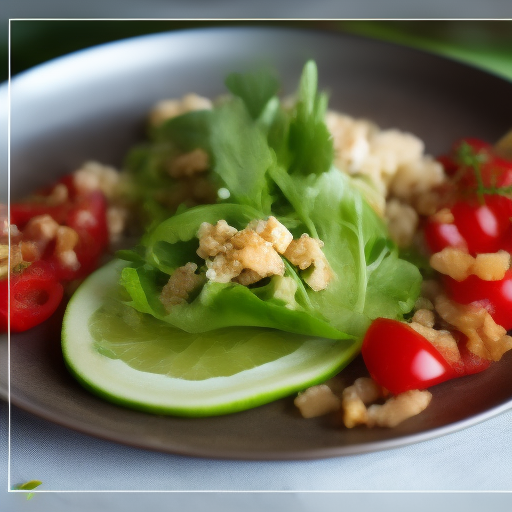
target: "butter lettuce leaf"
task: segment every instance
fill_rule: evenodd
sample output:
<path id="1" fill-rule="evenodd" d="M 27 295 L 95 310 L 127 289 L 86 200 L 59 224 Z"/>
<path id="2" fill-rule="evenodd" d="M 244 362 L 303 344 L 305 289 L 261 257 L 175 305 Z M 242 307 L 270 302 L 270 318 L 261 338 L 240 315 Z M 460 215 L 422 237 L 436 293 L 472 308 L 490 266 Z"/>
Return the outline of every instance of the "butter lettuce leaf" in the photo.
<path id="1" fill-rule="evenodd" d="M 212 160 L 212 178 L 228 191 L 228 198 L 215 204 L 184 209 L 160 223 L 143 237 L 143 250 L 123 255 L 133 263 L 123 270 L 121 283 L 130 295 L 130 306 L 188 332 L 195 333 L 232 326 L 257 326 L 334 339 L 360 341 L 371 321 L 378 317 L 400 319 L 411 310 L 419 293 L 421 278 L 418 268 L 399 257 L 398 250 L 388 237 L 386 226 L 366 201 L 352 179 L 333 166 L 332 141 L 324 121 L 328 98 L 317 91 L 317 71 L 314 63 L 309 61 L 304 68 L 294 106 L 283 105 L 275 98 L 276 84 L 259 75 L 232 75 L 226 82 L 235 96 L 219 103 L 208 116 L 199 115 L 188 123 L 199 122 L 202 128 L 196 138 L 185 130 L 183 137 L 208 150 Z M 304 273 L 285 260 L 285 276 L 296 284 L 289 298 L 275 292 L 282 277 L 267 278 L 248 287 L 233 282 L 223 283 L 207 281 L 189 301 L 166 310 L 159 299 L 162 288 L 177 268 L 191 261 L 198 265 L 198 273 L 205 273 L 205 263 L 196 253 L 198 247 L 197 232 L 202 222 L 215 223 L 222 218 L 237 229 L 244 229 L 251 220 L 264 219 L 272 214 L 297 237 L 304 233 L 322 240 L 324 253 L 335 277 L 323 291 L 313 291 L 305 282 Z"/>

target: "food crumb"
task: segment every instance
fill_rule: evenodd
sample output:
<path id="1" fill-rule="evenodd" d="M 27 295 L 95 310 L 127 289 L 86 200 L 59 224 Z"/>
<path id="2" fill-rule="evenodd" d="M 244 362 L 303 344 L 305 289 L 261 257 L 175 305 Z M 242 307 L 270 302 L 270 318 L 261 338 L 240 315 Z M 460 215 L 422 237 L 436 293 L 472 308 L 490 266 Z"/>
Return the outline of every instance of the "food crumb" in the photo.
<path id="1" fill-rule="evenodd" d="M 368 409 L 368 418 L 367 425 L 371 427 L 375 426 L 393 428 L 404 421 L 420 413 L 426 409 L 432 398 L 432 394 L 427 390 L 411 390 L 389 398 L 383 405 L 375 404 L 371 405 Z"/>
<path id="2" fill-rule="evenodd" d="M 185 265 L 176 269 L 170 277 L 167 284 L 164 286 L 160 295 L 160 300 L 168 312 L 171 310 L 173 306 L 186 303 L 191 293 L 203 283 L 204 279 L 201 275 L 194 273 L 197 269 L 197 264 L 189 262 Z"/>
<path id="3" fill-rule="evenodd" d="M 497 281 L 502 280 L 510 266 L 511 257 L 509 253 L 503 250 L 493 253 L 482 253 L 474 257 L 463 250 L 451 247 L 447 247 L 432 255 L 430 259 L 430 264 L 432 268 L 445 275 L 447 275 L 457 281 L 463 281 L 473 274 L 484 281 Z"/>
<path id="4" fill-rule="evenodd" d="M 295 406 L 300 410 L 301 415 L 305 418 L 311 418 L 321 416 L 331 412 L 336 411 L 340 408 L 341 404 L 340 400 L 326 384 L 320 384 L 307 389 L 296 397 L 294 401 Z"/>

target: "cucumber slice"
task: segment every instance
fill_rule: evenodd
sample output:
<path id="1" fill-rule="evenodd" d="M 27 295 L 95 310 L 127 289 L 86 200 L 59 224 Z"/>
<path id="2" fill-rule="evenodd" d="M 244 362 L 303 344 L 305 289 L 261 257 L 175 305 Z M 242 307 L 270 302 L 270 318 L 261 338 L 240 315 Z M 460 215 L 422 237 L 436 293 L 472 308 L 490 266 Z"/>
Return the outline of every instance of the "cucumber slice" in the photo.
<path id="1" fill-rule="evenodd" d="M 85 388 L 109 401 L 131 408 L 161 414 L 195 417 L 228 414 L 261 405 L 289 395 L 326 380 L 337 373 L 359 353 L 360 344 L 351 340 L 330 340 L 297 335 L 270 329 L 242 327 L 221 329 L 199 334 L 186 333 L 148 315 L 137 312 L 123 303 L 124 291 L 118 283 L 121 270 L 127 263 L 115 260 L 88 277 L 71 298 L 64 316 L 62 332 L 62 346 L 65 362 L 70 371 Z"/>

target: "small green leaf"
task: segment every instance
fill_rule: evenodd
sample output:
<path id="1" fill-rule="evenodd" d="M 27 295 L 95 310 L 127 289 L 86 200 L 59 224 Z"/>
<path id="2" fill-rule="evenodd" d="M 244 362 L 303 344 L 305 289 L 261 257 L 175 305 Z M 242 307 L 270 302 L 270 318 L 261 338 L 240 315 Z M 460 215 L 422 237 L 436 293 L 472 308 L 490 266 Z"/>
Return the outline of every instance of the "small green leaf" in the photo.
<path id="1" fill-rule="evenodd" d="M 230 199 L 234 202 L 251 206 L 263 213 L 269 215 L 271 200 L 268 190 L 266 175 L 268 169 L 272 162 L 272 154 L 263 131 L 252 121 L 243 105 L 241 100 L 235 99 L 221 106 L 215 110 L 211 136 L 211 144 L 214 162 L 214 171 L 221 179 L 231 194 Z"/>
<path id="2" fill-rule="evenodd" d="M 266 70 L 261 70 L 256 72 L 243 74 L 237 73 L 232 73 L 226 78 L 225 83 L 229 90 L 236 96 L 240 97 L 243 101 L 252 118 L 257 119 L 271 98 L 275 96 L 279 89 L 279 81 L 272 73 Z"/>
<path id="3" fill-rule="evenodd" d="M 36 488 L 42 484 L 42 482 L 38 480 L 32 480 L 21 484 L 15 485 L 12 490 L 21 490 L 25 491 L 32 490 Z M 28 493 L 26 497 L 27 501 L 33 498 L 34 494 L 32 493 Z"/>
<path id="4" fill-rule="evenodd" d="M 155 138 L 158 140 L 171 142 L 176 145 L 182 151 L 186 152 L 197 148 L 201 148 L 208 152 L 209 148 L 209 141 L 211 126 L 212 114 L 212 110 L 197 110 L 172 118 L 165 122 L 155 130 Z"/>
<path id="5" fill-rule="evenodd" d="M 327 105 L 327 95 L 317 93 L 317 67 L 313 61 L 308 61 L 305 66 L 301 78 L 299 89 L 299 96 L 294 115 L 291 121 L 289 129 L 289 149 L 294 156 L 291 166 L 291 172 L 305 174 L 318 174 L 328 171 L 334 158 L 334 151 L 331 135 L 324 121 Z"/>

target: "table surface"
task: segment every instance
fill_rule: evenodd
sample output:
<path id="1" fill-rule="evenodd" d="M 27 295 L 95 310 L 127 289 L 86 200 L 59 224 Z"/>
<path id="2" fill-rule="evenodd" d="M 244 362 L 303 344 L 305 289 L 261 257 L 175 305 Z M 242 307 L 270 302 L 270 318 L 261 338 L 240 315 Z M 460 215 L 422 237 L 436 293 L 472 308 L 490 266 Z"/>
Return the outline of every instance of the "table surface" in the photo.
<path id="1" fill-rule="evenodd" d="M 72 431 L 33 416 L 4 402 L 0 402 L 0 437 L 2 501 L 7 504 L 6 511 L 30 510 L 40 512 L 78 512 L 95 509 L 107 512 L 121 510 L 128 512 L 152 505 L 155 510 L 166 505 L 172 510 L 205 510 L 214 511 L 278 509 L 299 511 L 312 510 L 338 510 L 341 503 L 346 508 L 404 511 L 413 509 L 420 512 L 433 509 L 451 510 L 450 502 L 469 511 L 486 509 L 498 512 L 512 509 L 512 410 L 454 434 L 417 444 L 382 452 L 314 461 L 270 462 L 226 461 L 190 458 L 142 450 L 102 440 Z M 474 52 L 474 62 L 512 79 L 510 59 L 482 59 L 482 53 Z M 30 502 L 26 503 L 26 493 L 6 492 L 8 488 L 35 479 L 43 481 Z M 471 61 L 471 52 L 462 46 L 432 44 L 431 49 Z M 426 41 L 412 38 L 408 43 L 420 46 Z M 171 494 L 147 491 L 191 491 Z M 71 491 L 103 491 L 77 494 Z"/>

